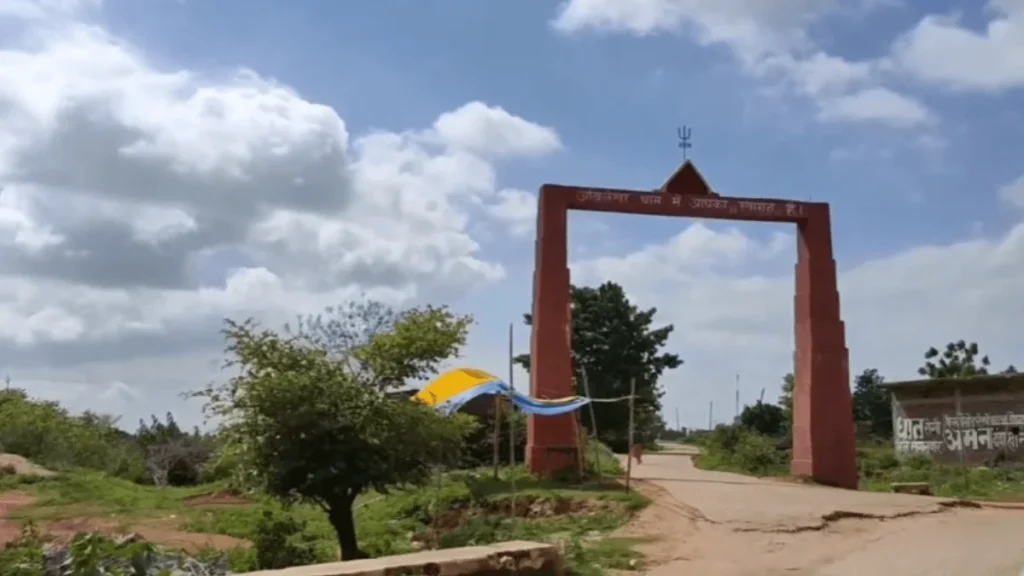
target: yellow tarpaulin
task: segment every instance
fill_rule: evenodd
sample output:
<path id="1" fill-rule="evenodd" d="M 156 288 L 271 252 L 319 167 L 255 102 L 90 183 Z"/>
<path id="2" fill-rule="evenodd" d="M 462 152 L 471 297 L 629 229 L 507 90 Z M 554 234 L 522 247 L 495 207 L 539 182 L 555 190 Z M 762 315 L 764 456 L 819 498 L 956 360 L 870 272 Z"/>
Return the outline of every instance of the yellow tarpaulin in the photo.
<path id="1" fill-rule="evenodd" d="M 441 375 L 421 390 L 415 397 L 426 404 L 432 406 L 442 403 L 460 393 L 485 383 L 500 380 L 497 376 L 480 370 L 469 368 L 457 368 Z"/>

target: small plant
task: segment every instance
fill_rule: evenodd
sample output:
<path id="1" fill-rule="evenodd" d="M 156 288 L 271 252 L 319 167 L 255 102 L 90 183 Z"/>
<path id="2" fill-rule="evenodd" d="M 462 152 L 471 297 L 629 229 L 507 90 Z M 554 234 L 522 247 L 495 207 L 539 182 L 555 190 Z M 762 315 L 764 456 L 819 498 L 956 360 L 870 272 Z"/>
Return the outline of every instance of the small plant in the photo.
<path id="1" fill-rule="evenodd" d="M 23 525 L 19 538 L 6 546 L 0 553 L 0 574 L 7 576 L 45 576 L 45 557 L 42 546 L 42 539 L 34 523 L 29 522 Z"/>
<path id="2" fill-rule="evenodd" d="M 260 570 L 280 569 L 295 566 L 300 566 L 330 561 L 333 559 L 325 551 L 317 538 L 306 531 L 306 522 L 298 520 L 289 515 L 275 513 L 266 509 L 257 525 L 254 540 L 254 545 L 256 552 L 256 568 Z"/>

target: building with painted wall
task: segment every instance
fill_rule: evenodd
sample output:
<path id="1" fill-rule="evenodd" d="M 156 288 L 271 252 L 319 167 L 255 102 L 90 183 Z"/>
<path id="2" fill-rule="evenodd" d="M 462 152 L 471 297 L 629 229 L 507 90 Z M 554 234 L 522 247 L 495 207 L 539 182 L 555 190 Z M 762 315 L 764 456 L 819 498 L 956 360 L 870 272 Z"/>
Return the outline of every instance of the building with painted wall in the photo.
<path id="1" fill-rule="evenodd" d="M 916 454 L 926 455 L 938 461 L 975 465 L 992 464 L 1007 461 L 1024 463 L 1024 437 L 1021 433 L 1024 428 L 1024 374 L 983 376 L 967 379 L 931 379 L 885 383 L 891 394 L 895 448 L 897 453 L 905 455 Z"/>

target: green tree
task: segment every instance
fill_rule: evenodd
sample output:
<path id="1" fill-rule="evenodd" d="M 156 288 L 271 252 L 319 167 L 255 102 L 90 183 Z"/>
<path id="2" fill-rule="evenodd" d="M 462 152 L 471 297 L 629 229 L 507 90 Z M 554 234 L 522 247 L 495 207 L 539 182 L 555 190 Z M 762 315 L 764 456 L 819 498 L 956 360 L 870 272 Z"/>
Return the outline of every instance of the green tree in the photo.
<path id="1" fill-rule="evenodd" d="M 738 418 L 741 426 L 748 428 L 766 436 L 777 437 L 783 434 L 787 431 L 789 424 L 785 410 L 781 407 L 773 404 L 759 402 L 753 405 L 746 405 Z"/>
<path id="2" fill-rule="evenodd" d="M 325 351 L 331 360 L 343 365 L 347 373 L 359 381 L 383 390 L 392 390 L 403 387 L 410 381 L 421 380 L 434 372 L 439 359 L 446 359 L 457 355 L 473 322 L 472 317 L 453 314 L 448 308 L 429 306 L 398 311 L 381 302 L 364 298 L 344 305 L 326 308 L 323 313 L 299 317 L 297 328 L 294 332 L 305 340 Z"/>
<path id="3" fill-rule="evenodd" d="M 883 387 L 884 377 L 880 375 L 876 369 L 866 369 L 856 377 L 852 399 L 853 407 L 853 417 L 856 422 L 869 422 L 872 435 L 884 438 L 891 438 L 893 433 L 892 412 L 889 392 Z"/>
<path id="4" fill-rule="evenodd" d="M 340 362 L 323 340 L 262 329 L 252 321 L 227 323 L 224 331 L 230 362 L 237 370 L 237 375 L 224 384 L 211 386 L 194 394 L 205 399 L 207 413 L 221 420 L 223 441 L 232 446 L 249 482 L 286 503 L 299 500 L 315 504 L 324 510 L 337 534 L 343 560 L 364 557 L 358 545 L 353 509 L 355 498 L 369 488 L 385 494 L 394 487 L 426 483 L 437 465 L 455 463 L 464 437 L 476 422 L 461 416 L 446 418 L 422 404 L 387 394 L 382 388 L 366 385 L 369 373 L 375 378 L 390 378 L 402 369 L 423 372 L 436 368 L 452 347 L 444 343 L 464 343 L 470 320 L 443 309 L 433 308 L 399 314 L 389 330 L 382 330 L 359 345 L 358 362 L 373 363 L 371 368 Z M 408 333 L 419 330 L 419 337 L 435 343 L 409 345 Z M 432 314 L 435 322 L 429 326 L 420 321 L 424 314 Z"/>
<path id="5" fill-rule="evenodd" d="M 783 383 L 781 389 L 781 393 L 778 400 L 778 404 L 782 409 L 790 426 L 792 425 L 793 417 L 793 396 L 795 385 L 795 376 L 791 373 L 787 373 L 783 378 Z"/>
<path id="6" fill-rule="evenodd" d="M 141 466 L 141 460 L 131 438 L 115 426 L 117 418 L 89 412 L 78 415 L 72 414 L 57 402 L 32 399 L 24 390 L 8 386 L 0 390 L 0 450 L 23 456 L 50 468 L 85 467 L 103 470 L 120 476 L 134 479 L 135 473 Z"/>
<path id="7" fill-rule="evenodd" d="M 979 356 L 979 348 L 976 342 L 968 343 L 962 339 L 956 342 L 950 342 L 941 352 L 935 347 L 929 348 L 924 354 L 925 362 L 918 370 L 918 374 L 931 378 L 968 378 L 980 375 L 987 375 L 990 361 L 987 355 Z"/>
<path id="8" fill-rule="evenodd" d="M 577 394 L 585 394 L 583 380 L 585 371 L 590 394 L 593 398 L 615 398 L 629 395 L 631 379 L 636 381 L 635 421 L 636 441 L 652 442 L 665 425 L 660 413 L 663 392 L 658 380 L 664 372 L 681 366 L 683 362 L 677 355 L 661 352 L 674 328 L 670 325 L 652 329 L 656 309 L 641 310 L 629 301 L 623 289 L 615 283 L 607 282 L 596 288 L 571 286 L 572 321 L 571 340 L 572 358 Z M 600 439 L 616 450 L 625 449 L 628 437 L 628 411 L 625 403 L 601 403 L 593 404 Z M 515 357 L 515 361 L 529 371 L 531 358 L 526 354 Z M 526 313 L 525 323 L 532 326 L 532 316 Z M 583 418 L 585 425 L 590 428 L 589 419 Z"/>
<path id="9" fill-rule="evenodd" d="M 202 467 L 210 460 L 214 446 L 212 437 L 202 434 L 197 426 L 191 433 L 181 430 L 171 413 L 167 412 L 165 422 L 160 421 L 155 415 L 151 415 L 151 423 L 147 425 L 141 418 L 135 436 L 136 441 L 145 458 L 146 469 L 152 482 L 157 485 L 185 486 L 199 484 Z"/>

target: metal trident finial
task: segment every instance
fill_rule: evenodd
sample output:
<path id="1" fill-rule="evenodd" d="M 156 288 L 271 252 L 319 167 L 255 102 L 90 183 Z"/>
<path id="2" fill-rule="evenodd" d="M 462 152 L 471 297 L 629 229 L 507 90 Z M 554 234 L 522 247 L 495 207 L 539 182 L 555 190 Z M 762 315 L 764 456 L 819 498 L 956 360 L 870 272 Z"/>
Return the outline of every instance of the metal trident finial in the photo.
<path id="1" fill-rule="evenodd" d="M 683 151 L 683 158 L 686 159 L 688 149 L 692 148 L 692 145 L 690 141 L 692 130 L 685 126 L 677 128 L 677 135 L 679 139 L 678 145 Z"/>

